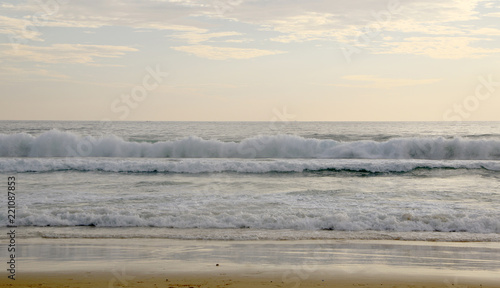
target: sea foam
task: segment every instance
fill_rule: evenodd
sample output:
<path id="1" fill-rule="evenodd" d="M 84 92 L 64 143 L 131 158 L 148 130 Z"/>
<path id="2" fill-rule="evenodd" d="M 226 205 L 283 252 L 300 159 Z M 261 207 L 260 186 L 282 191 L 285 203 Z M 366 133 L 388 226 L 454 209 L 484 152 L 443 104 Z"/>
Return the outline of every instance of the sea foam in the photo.
<path id="1" fill-rule="evenodd" d="M 253 212 L 229 210 L 217 211 L 202 207 L 200 211 L 193 209 L 179 209 L 172 211 L 158 210 L 155 216 L 143 211 L 148 209 L 126 211 L 118 210 L 114 207 L 86 208 L 74 207 L 68 208 L 54 207 L 46 210 L 26 210 L 17 222 L 21 226 L 86 226 L 109 227 L 156 227 L 190 229 L 235 229 L 242 228 L 280 230 L 286 229 L 316 231 L 324 230 L 335 231 L 353 231 L 442 232 L 493 233 L 500 233 L 500 220 L 497 213 L 483 213 L 477 210 L 473 211 L 457 212 L 442 208 L 438 211 L 427 213 L 416 211 L 409 213 L 389 208 L 384 211 L 377 211 L 371 208 L 367 211 L 338 211 L 334 209 L 318 208 L 313 210 L 307 209 L 264 209 Z M 5 220 L 5 216 L 0 216 L 0 220 Z"/>
<path id="2" fill-rule="evenodd" d="M 500 171 L 500 162 L 489 160 L 428 160 L 402 159 L 171 159 L 131 158 L 124 159 L 110 158 L 0 158 L 0 172 L 6 173 L 13 172 L 21 173 L 28 172 L 76 171 L 83 172 L 97 171 L 117 173 L 213 173 L 226 172 L 249 173 L 294 172 L 321 171 L 343 171 L 376 173 L 409 172 L 419 169 L 482 169 L 492 171 Z"/>
<path id="3" fill-rule="evenodd" d="M 419 159 L 442 160 L 500 160 L 500 140 L 465 139 L 461 138 L 448 139 L 440 137 L 434 138 L 394 138 L 384 142 L 368 141 L 341 142 L 336 140 L 305 138 L 299 136 L 287 135 L 258 136 L 245 139 L 239 142 L 225 142 L 217 140 L 208 140 L 195 136 L 168 141 L 160 141 L 155 143 L 127 141 L 114 135 L 107 135 L 99 137 L 85 136 L 79 136 L 72 133 L 53 130 L 36 136 L 23 133 L 17 134 L 0 134 L 0 157 L 102 157 L 135 158 L 282 158 L 351 159 Z"/>

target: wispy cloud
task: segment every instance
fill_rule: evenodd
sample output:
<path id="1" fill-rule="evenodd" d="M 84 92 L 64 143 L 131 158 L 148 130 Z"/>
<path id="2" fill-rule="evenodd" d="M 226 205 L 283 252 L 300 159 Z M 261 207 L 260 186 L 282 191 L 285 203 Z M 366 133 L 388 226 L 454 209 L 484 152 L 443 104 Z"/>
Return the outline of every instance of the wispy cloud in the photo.
<path id="1" fill-rule="evenodd" d="M 286 53 L 283 51 L 269 50 L 246 48 L 222 47 L 218 47 L 206 45 L 192 45 L 190 46 L 183 46 L 171 47 L 172 49 L 192 54 L 199 57 L 214 60 L 241 59 L 247 59 L 264 56 Z"/>
<path id="2" fill-rule="evenodd" d="M 191 44 L 197 44 L 201 42 L 205 42 L 211 40 L 215 38 L 223 38 L 233 36 L 238 36 L 243 34 L 241 33 L 232 31 L 224 32 L 220 32 L 206 33 L 209 32 L 205 30 L 205 31 L 188 32 L 180 34 L 174 34 L 173 37 L 178 39 L 183 40 Z"/>
<path id="3" fill-rule="evenodd" d="M 287 44 L 299 43 L 311 41 L 322 41 L 337 45 L 343 43 L 361 45 L 370 52 L 389 54 L 411 53 L 437 58 L 449 58 L 456 59 L 469 57 L 476 58 L 496 53 L 495 49 L 480 46 L 479 40 L 473 40 L 474 46 L 467 39 L 495 36 L 500 36 L 499 30 L 493 26 L 487 28 L 475 22 L 485 18 L 498 17 L 499 13 L 493 5 L 487 5 L 483 0 L 400 1 L 401 13 L 390 15 L 388 21 L 384 22 L 389 12 L 388 1 L 359 0 L 354 2 L 321 0 L 311 2 L 278 0 L 274 1 L 253 0 L 240 2 L 226 13 L 216 12 L 217 1 L 189 0 L 152 0 L 119 2 L 113 1 L 94 1 L 91 6 L 87 1 L 76 0 L 59 5 L 57 11 L 39 23 L 39 28 L 47 27 L 72 28 L 129 27 L 141 33 L 145 29 L 165 31 L 165 36 L 190 45 L 198 45 L 209 42 L 241 43 L 256 37 L 248 31 L 259 31 L 259 39 Z M 16 15 L 27 13 L 24 17 L 0 16 L 0 34 L 16 35 L 24 39 L 42 41 L 44 29 L 31 29 L 30 16 L 43 11 L 40 5 L 29 5 L 23 2 L 18 4 L 1 4 L 4 11 L 14 11 Z M 435 38 L 431 43 L 442 44 L 452 43 L 444 37 L 458 37 L 459 46 L 467 48 L 465 52 L 454 51 L 447 57 L 440 52 L 435 53 L 426 48 L 420 49 L 411 49 L 407 46 L 422 44 L 420 40 Z M 369 45 L 360 44 L 359 38 L 367 26 L 377 30 L 377 37 L 371 37 Z M 387 42 L 394 34 L 405 40 L 393 43 Z M 248 29 L 239 30 L 234 23 L 245 24 Z M 216 17 L 216 25 L 210 16 Z M 193 46 L 190 50 L 199 49 Z M 223 28 L 232 27 L 228 31 Z M 220 25 L 227 22 L 228 26 Z M 246 38 L 240 39 L 243 34 Z"/>
<path id="4" fill-rule="evenodd" d="M 14 61 L 25 61 L 41 63 L 55 63 L 78 64 L 96 64 L 96 58 L 115 58 L 123 56 L 129 52 L 139 51 L 134 48 L 122 46 L 100 45 L 66 44 L 56 44 L 46 47 L 23 45 L 19 45 L 18 49 L 11 49 L 10 44 L 0 44 L 0 59 L 2 58 Z"/>
<path id="5" fill-rule="evenodd" d="M 486 36 L 500 36 L 500 29 L 495 28 L 491 28 L 483 27 L 484 28 L 480 28 L 473 30 L 471 30 L 470 33 L 477 36 L 477 35 Z"/>
<path id="6" fill-rule="evenodd" d="M 475 42 L 487 40 L 483 38 L 465 37 L 409 37 L 400 42 L 393 42 L 382 44 L 385 48 L 375 53 L 384 54 L 403 54 L 424 55 L 432 58 L 443 59 L 482 58 L 496 53 L 500 53 L 500 48 L 484 48 L 477 46 L 472 46 Z"/>
<path id="7" fill-rule="evenodd" d="M 488 13 L 483 16 L 490 17 L 500 17 L 500 12 L 491 12 L 493 13 Z"/>
<path id="8" fill-rule="evenodd" d="M 23 40 L 40 41 L 44 40 L 40 37 L 41 33 L 36 29 L 30 28 L 30 23 L 28 20 L 24 19 L 8 17 L 0 15 L 0 34 L 4 34 L 12 38 L 11 41 L 17 40 L 17 42 Z"/>
<path id="9" fill-rule="evenodd" d="M 333 25 L 338 23 L 338 21 L 334 15 L 329 13 L 322 13 L 311 12 L 303 14 L 287 17 L 283 19 L 270 20 L 265 26 L 269 30 L 280 32 L 282 35 L 281 35 L 270 40 L 284 43 L 309 41 L 318 40 L 335 40 L 338 36 L 338 30 L 332 29 Z"/>
<path id="10" fill-rule="evenodd" d="M 22 67 L 13 67 L 1 66 L 0 71 L 1 78 L 0 82 L 5 82 L 9 83 L 16 82 L 25 82 L 29 79 L 38 78 L 36 79 L 51 80 L 56 80 L 56 81 L 69 79 L 69 76 L 54 71 L 50 71 L 43 68 L 33 67 L 27 68 L 29 67 L 20 68 Z"/>
<path id="11" fill-rule="evenodd" d="M 374 88 L 378 88 L 387 89 L 400 87 L 413 86 L 432 84 L 441 81 L 441 79 L 420 79 L 398 78 L 386 78 L 380 77 L 373 75 L 346 75 L 341 78 L 348 81 L 344 83 L 333 84 L 333 86 L 344 87 L 353 87 Z"/>

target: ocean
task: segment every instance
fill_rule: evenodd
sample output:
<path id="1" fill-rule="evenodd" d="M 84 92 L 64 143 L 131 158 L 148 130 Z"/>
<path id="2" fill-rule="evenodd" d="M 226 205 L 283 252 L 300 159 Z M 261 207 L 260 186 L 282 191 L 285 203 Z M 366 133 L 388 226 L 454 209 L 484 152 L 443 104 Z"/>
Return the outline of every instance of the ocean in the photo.
<path id="1" fill-rule="evenodd" d="M 100 122 L 0 121 L 0 175 L 5 184 L 9 176 L 16 179 L 16 224 L 24 237 L 63 238 L 147 238 L 233 240 L 369 239 L 376 240 L 469 241 L 500 242 L 500 122 L 184 122 Z M 0 218 L 3 228 L 8 225 L 7 202 L 2 200 Z"/>

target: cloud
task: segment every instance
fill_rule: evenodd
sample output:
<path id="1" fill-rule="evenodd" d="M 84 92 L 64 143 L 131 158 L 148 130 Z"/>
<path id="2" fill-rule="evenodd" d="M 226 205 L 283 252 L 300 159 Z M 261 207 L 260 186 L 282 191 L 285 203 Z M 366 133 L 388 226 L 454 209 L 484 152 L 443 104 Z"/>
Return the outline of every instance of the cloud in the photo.
<path id="1" fill-rule="evenodd" d="M 500 36 L 497 28 L 484 28 L 492 25 L 484 25 L 485 16 L 495 16 L 500 15 L 491 7 L 485 10 L 480 7 L 484 1 L 480 0 L 447 0 L 439 1 L 427 0 L 405 1 L 373 1 L 363 0 L 347 2 L 343 1 L 335 2 L 323 0 L 305 3 L 299 0 L 280 1 L 257 1 L 247 1 L 226 14 L 227 19 L 256 25 L 271 35 L 277 32 L 278 36 L 269 36 L 269 40 L 286 44 L 314 41 L 339 42 L 366 48 L 368 52 L 390 54 L 405 54 L 424 55 L 436 58 L 460 59 L 465 58 L 479 58 L 497 53 L 497 50 L 484 46 L 484 41 L 497 40 L 490 36 Z M 423 42 L 428 40 L 436 45 L 435 49 Z M 390 43 L 386 41 L 394 41 L 403 37 L 404 41 Z M 456 47 L 465 49 L 462 53 Z M 450 48 L 450 54 L 443 50 Z M 362 40 L 368 38 L 368 43 Z M 451 39 L 457 37 L 456 41 Z"/>
<path id="2" fill-rule="evenodd" d="M 70 78 L 66 75 L 64 75 L 54 71 L 50 71 L 42 68 L 34 67 L 22 67 L 24 68 L 16 67 L 11 67 L 1 66 L 0 71 L 1 78 L 0 82 L 12 83 L 15 82 L 24 82 L 28 79 L 33 79 L 34 77 L 42 79 L 45 81 L 48 80 L 66 80 Z"/>
<path id="3" fill-rule="evenodd" d="M 315 1 L 295 0 L 250 0 L 246 1 L 234 0 L 147 0 L 141 1 L 131 0 L 117 1 L 76 0 L 64 1 L 57 7 L 52 7 L 41 23 L 33 23 L 33 16 L 48 11 L 39 4 L 27 5 L 30 3 L 1 4 L 3 9 L 14 15 L 25 15 L 16 17 L 0 16 L 0 34 L 18 35 L 20 39 L 38 41 L 43 41 L 43 27 L 76 28 L 90 28 L 95 29 L 106 26 L 129 27 L 140 33 L 145 29 L 165 31 L 166 36 L 194 47 L 184 46 L 180 49 L 197 51 L 199 55 L 204 54 L 200 50 L 207 50 L 203 44 L 210 41 L 239 43 L 246 42 L 250 39 L 262 39 L 263 44 L 270 41 L 286 44 L 321 41 L 332 43 L 332 47 L 342 43 L 367 48 L 366 52 L 424 55 L 436 58 L 476 58 L 497 53 L 495 49 L 480 46 L 480 40 L 466 40 L 500 36 L 500 31 L 491 25 L 482 25 L 484 21 L 493 21 L 491 17 L 500 15 L 493 6 L 482 0 L 444 0 L 440 1 L 428 0 L 395 0 L 379 1 L 367 0 L 343 1 L 319 0 Z M 407 46 L 423 44 L 421 39 L 431 39 L 436 45 L 449 44 L 445 47 L 460 46 L 467 50 L 463 52 L 452 50 L 448 57 L 441 51 L 434 51 L 427 45 L 413 49 Z M 443 39 L 447 37 L 458 37 L 456 43 Z M 374 28 L 376 33 L 367 36 L 366 31 Z M 370 42 L 360 40 L 369 38 Z M 26 45 L 26 41 L 17 41 Z M 223 28 L 232 27 L 229 31 Z M 246 39 L 238 39 L 244 35 Z M 443 50 L 436 46 L 436 50 Z"/>
<path id="4" fill-rule="evenodd" d="M 223 41 L 223 42 L 228 43 L 249 43 L 255 41 L 254 39 L 248 38 L 241 38 L 239 39 L 228 39 Z"/>
<path id="5" fill-rule="evenodd" d="M 417 22 L 428 23 L 439 23 L 451 25 L 453 22 L 462 21 L 467 21 L 479 19 L 482 15 L 476 9 L 483 0 L 444 0 L 440 1 L 424 0 L 418 0 L 420 1 L 402 2 L 403 12 L 406 18 L 411 19 Z"/>
<path id="6" fill-rule="evenodd" d="M 382 44 L 386 47 L 375 53 L 382 54 L 403 54 L 424 55 L 433 58 L 444 59 L 482 58 L 500 52 L 500 48 L 492 49 L 484 48 L 476 46 L 472 46 L 473 42 L 488 40 L 483 38 L 465 37 L 411 37 L 403 39 L 405 41 L 388 43 Z"/>
<path id="7" fill-rule="evenodd" d="M 428 35 L 462 35 L 467 34 L 467 30 L 459 28 L 459 27 L 444 25 L 437 23 L 428 23 L 417 21 L 414 19 L 399 19 L 393 21 L 384 27 L 384 31 L 394 32 L 401 33 L 409 33 L 416 34 L 416 33 Z"/>
<path id="8" fill-rule="evenodd" d="M 207 31 L 202 31 L 201 33 L 197 31 L 195 32 L 190 32 L 179 34 L 174 34 L 173 37 L 187 42 L 190 44 L 199 44 L 197 43 L 208 41 L 214 38 L 220 38 L 232 36 L 238 36 L 243 34 L 234 31 L 222 32 L 207 33 Z"/>
<path id="9" fill-rule="evenodd" d="M 349 75 L 341 77 L 343 80 L 347 80 L 351 82 L 362 82 L 362 84 L 356 83 L 354 84 L 350 83 L 334 84 L 334 86 L 345 87 L 353 87 L 374 88 L 378 88 L 387 89 L 399 87 L 414 86 L 430 84 L 435 83 L 441 81 L 441 79 L 415 79 L 393 78 L 384 78 L 372 75 Z"/>
<path id="10" fill-rule="evenodd" d="M 17 27 L 24 28 L 25 26 L 79 28 L 98 28 L 106 26 L 117 26 L 141 29 L 148 29 L 182 31 L 206 31 L 201 28 L 189 18 L 192 13 L 203 8 L 203 5 L 195 5 L 189 1 L 157 1 L 153 0 L 147 1 L 89 1 L 75 0 L 73 1 L 37 1 L 38 3 L 18 3 L 1 6 L 7 11 L 14 11 L 18 15 L 25 15 L 17 18 L 5 17 L 0 20 L 1 27 L 13 22 Z"/>
<path id="11" fill-rule="evenodd" d="M 500 12 L 491 12 L 493 13 L 488 13 L 483 16 L 487 17 L 500 17 Z"/>
<path id="12" fill-rule="evenodd" d="M 184 31 L 190 33 L 205 33 L 208 31 L 205 29 L 192 26 L 182 25 L 178 25 L 165 23 L 151 22 L 144 22 L 142 23 L 137 23 L 131 26 L 136 29 L 148 29 L 161 30 L 180 31 Z M 123 26 L 127 26 L 129 25 L 125 25 Z"/>
<path id="13" fill-rule="evenodd" d="M 199 57 L 214 60 L 241 59 L 247 59 L 264 56 L 280 54 L 285 53 L 284 51 L 276 51 L 256 49 L 246 48 L 222 47 L 218 47 L 206 45 L 193 45 L 189 46 L 185 46 L 171 47 L 172 49 L 188 53 L 193 54 Z"/>
<path id="14" fill-rule="evenodd" d="M 338 30 L 332 29 L 332 26 L 338 23 L 333 14 L 327 13 L 316 13 L 311 12 L 300 15 L 292 16 L 282 19 L 278 19 L 269 21 L 264 26 L 268 30 L 272 30 L 284 34 L 270 39 L 273 41 L 285 43 L 296 42 L 301 42 L 317 40 L 335 40 L 339 35 Z"/>
<path id="15" fill-rule="evenodd" d="M 124 55 L 129 52 L 139 51 L 134 48 L 122 46 L 100 45 L 65 44 L 56 44 L 46 47 L 42 47 L 23 45 L 19 45 L 15 50 L 8 44 L 0 44 L 0 59 L 3 58 L 15 61 L 25 61 L 43 63 L 54 63 L 77 64 L 95 64 L 95 58 L 116 58 Z"/>
<path id="16" fill-rule="evenodd" d="M 17 43 L 26 42 L 26 40 L 37 41 L 44 41 L 40 38 L 41 34 L 37 28 L 33 26 L 31 22 L 26 19 L 13 18 L 0 15 L 0 34 L 5 34 L 9 36 L 12 43 Z"/>
<path id="17" fill-rule="evenodd" d="M 342 42 L 355 41 L 361 35 L 366 34 L 370 31 L 376 34 L 383 34 L 387 32 L 433 35 L 468 35 L 469 33 L 467 25 L 456 25 L 456 21 L 470 21 L 479 19 L 481 15 L 475 10 L 480 0 L 463 1 L 459 0 L 432 1 L 421 0 L 411 2 L 389 1 L 383 5 L 374 6 L 375 1 L 357 1 L 356 7 L 345 5 L 347 7 L 335 7 L 335 3 L 329 7 L 322 5 L 313 5 L 307 6 L 306 10 L 297 10 L 297 15 L 280 16 L 279 12 L 274 19 L 268 19 L 260 23 L 269 30 L 284 34 L 270 40 L 286 43 L 320 40 L 329 41 L 334 40 Z"/>
<path id="18" fill-rule="evenodd" d="M 489 36 L 500 36 L 500 29 L 492 28 L 478 28 L 480 29 L 472 30 L 469 32 L 474 35 Z"/>
<path id="19" fill-rule="evenodd" d="M 142 1 L 124 1 L 119 3 L 115 1 L 93 1 L 91 6 L 88 2 L 75 0 L 67 3 L 55 5 L 42 9 L 44 1 L 36 5 L 19 4 L 13 5 L 5 5 L 7 10 L 26 15 L 21 18 L 16 18 L 0 16 L 0 34 L 11 34 L 29 40 L 44 41 L 40 31 L 46 31 L 45 27 L 60 28 L 88 28 L 95 29 L 107 26 L 124 27 L 130 27 L 139 32 L 146 30 L 154 30 L 174 32 L 168 36 L 192 45 L 218 38 L 244 35 L 235 31 L 223 31 L 211 32 L 213 25 L 194 20 L 192 15 L 198 15 L 201 10 L 213 11 L 212 3 L 207 3 L 196 1 L 162 1 L 158 0 Z M 27 41 L 16 41 L 16 43 L 27 44 Z"/>

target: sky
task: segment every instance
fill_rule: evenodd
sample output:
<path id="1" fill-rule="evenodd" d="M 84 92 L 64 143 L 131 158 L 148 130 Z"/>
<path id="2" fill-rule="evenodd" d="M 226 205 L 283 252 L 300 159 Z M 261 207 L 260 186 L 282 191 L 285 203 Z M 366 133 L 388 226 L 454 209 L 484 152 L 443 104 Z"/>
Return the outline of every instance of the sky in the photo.
<path id="1" fill-rule="evenodd" d="M 6 1 L 0 3 L 0 120 L 100 120 L 123 121 L 456 121 L 500 121 L 500 1 L 478 0 L 234 0 L 28 0 Z"/>

